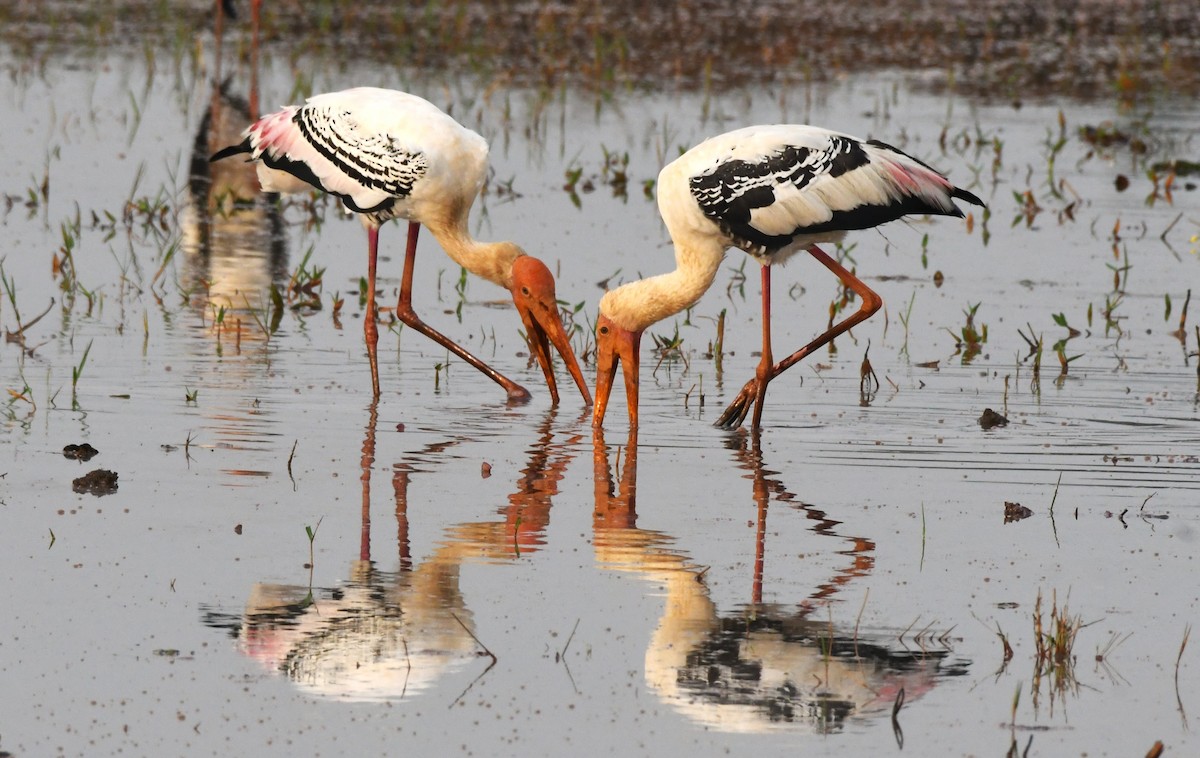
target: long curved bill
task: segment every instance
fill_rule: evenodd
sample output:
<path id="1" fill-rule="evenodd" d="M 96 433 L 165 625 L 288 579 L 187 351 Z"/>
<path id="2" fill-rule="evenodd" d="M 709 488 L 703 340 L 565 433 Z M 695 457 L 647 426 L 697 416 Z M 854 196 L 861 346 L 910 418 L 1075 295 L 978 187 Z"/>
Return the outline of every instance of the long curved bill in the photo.
<path id="1" fill-rule="evenodd" d="M 562 322 L 556 303 L 539 303 L 533 308 L 528 308 L 518 305 L 518 310 L 526 329 L 531 348 L 543 371 L 554 404 L 558 405 L 559 399 L 553 365 L 551 346 L 557 351 L 580 391 L 586 406 L 592 404 L 592 398 Z"/>
<path id="2" fill-rule="evenodd" d="M 597 320 L 597 365 L 596 396 L 593 414 L 593 427 L 602 427 L 618 364 L 623 363 L 623 370 L 628 408 L 630 428 L 635 429 L 638 424 L 639 350 L 642 331 L 633 332 L 619 327 L 602 313 Z"/>

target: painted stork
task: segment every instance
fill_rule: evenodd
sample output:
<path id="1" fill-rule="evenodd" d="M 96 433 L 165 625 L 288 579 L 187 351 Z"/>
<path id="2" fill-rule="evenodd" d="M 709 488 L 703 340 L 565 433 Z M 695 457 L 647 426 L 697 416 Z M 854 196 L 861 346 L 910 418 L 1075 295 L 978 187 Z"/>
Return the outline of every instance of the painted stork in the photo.
<path id="1" fill-rule="evenodd" d="M 739 247 L 762 265 L 763 353 L 754 378 L 747 383 L 715 423 L 727 429 L 739 426 L 754 406 L 753 428 L 759 429 L 767 384 L 813 351 L 872 315 L 883 304 L 880 297 L 816 245 L 841 240 L 848 231 L 874 227 L 909 214 L 963 216 L 953 199 L 983 206 L 979 197 L 956 186 L 928 165 L 888 145 L 806 125 L 774 125 L 743 128 L 708 139 L 663 168 L 656 183 L 659 210 L 675 245 L 676 271 L 625 284 L 602 297 L 597 328 L 597 375 L 593 425 L 601 427 L 618 364 L 622 362 L 631 427 L 637 424 L 639 342 L 643 332 L 650 325 L 695 304 L 710 286 L 728 247 Z M 773 362 L 770 331 L 770 269 L 804 249 L 861 297 L 860 309 L 778 363 Z"/>
<path id="2" fill-rule="evenodd" d="M 489 149 L 485 140 L 421 97 L 397 91 L 362 87 L 310 97 L 303 106 L 289 106 L 256 121 L 245 130 L 243 140 L 212 155 L 212 161 L 243 153 L 256 162 L 260 185 L 267 192 L 297 192 L 314 188 L 338 196 L 347 209 L 358 214 L 367 232 L 369 251 L 365 332 L 371 363 L 374 396 L 379 397 L 375 287 L 379 226 L 392 219 L 408 219 L 408 242 L 397 313 L 400 321 L 437 342 L 501 385 L 514 403 L 528 400 L 529 392 L 423 322 L 411 307 L 413 271 L 419 227 L 423 223 L 455 262 L 477 275 L 510 290 L 533 351 L 545 375 L 553 402 L 558 402 L 550 345 L 558 351 L 588 405 L 592 400 L 559 315 L 553 276 L 547 266 L 511 242 L 482 243 L 472 238 L 467 227 L 469 211 L 484 182 Z"/>

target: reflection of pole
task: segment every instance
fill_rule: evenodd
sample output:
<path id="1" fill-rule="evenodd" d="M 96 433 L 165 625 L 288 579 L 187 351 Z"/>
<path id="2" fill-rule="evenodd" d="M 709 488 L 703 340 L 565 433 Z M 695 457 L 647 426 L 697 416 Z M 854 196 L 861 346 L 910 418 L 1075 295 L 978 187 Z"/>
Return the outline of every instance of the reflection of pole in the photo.
<path id="1" fill-rule="evenodd" d="M 211 102 L 209 108 L 209 133 L 205 135 L 207 140 L 205 154 L 210 156 L 218 147 L 214 143 L 221 138 L 219 134 L 219 125 L 223 123 L 221 75 L 225 11 L 224 4 L 226 0 L 214 0 L 214 57 Z M 203 227 L 202 240 L 211 240 L 211 205 L 207 202 L 201 215 Z M 211 184 L 208 189 L 212 189 Z"/>
<path id="2" fill-rule="evenodd" d="M 257 120 L 259 115 L 258 76 L 261 5 L 262 0 L 251 0 L 251 41 L 249 58 L 250 63 L 249 115 L 251 121 Z M 222 81 L 221 73 L 222 67 L 224 22 L 228 11 L 232 14 L 232 7 L 227 7 L 229 0 L 214 0 L 214 52 L 213 83 L 219 87 Z"/>
<path id="3" fill-rule="evenodd" d="M 224 0 L 214 0 L 214 53 L 215 57 L 214 66 L 214 81 L 219 83 L 221 79 L 221 66 L 224 18 Z"/>
<path id="4" fill-rule="evenodd" d="M 259 37 L 261 0 L 251 0 L 251 31 L 252 35 L 250 55 L 250 79 L 249 108 L 251 120 L 257 120 L 259 115 L 258 82 Z"/>
<path id="5" fill-rule="evenodd" d="M 361 469 L 360 479 L 362 486 L 360 551 L 360 561 L 370 561 L 371 552 L 370 545 L 370 485 L 371 471 L 375 459 L 376 437 L 376 426 L 378 418 L 378 399 L 376 396 L 369 405 L 369 419 L 362 448 Z"/>

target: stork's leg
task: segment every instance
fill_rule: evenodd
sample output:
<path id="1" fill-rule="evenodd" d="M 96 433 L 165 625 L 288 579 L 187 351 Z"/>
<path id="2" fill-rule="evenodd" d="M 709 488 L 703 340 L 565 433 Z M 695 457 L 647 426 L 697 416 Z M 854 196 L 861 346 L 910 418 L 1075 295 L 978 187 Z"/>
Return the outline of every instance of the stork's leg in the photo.
<path id="1" fill-rule="evenodd" d="M 373 224 L 367 227 L 369 250 L 366 301 L 366 311 L 364 323 L 364 334 L 368 352 L 371 374 L 373 397 L 378 398 L 380 394 L 377 353 L 378 334 L 377 317 L 377 308 L 375 299 L 378 241 L 379 227 Z"/>
<path id="2" fill-rule="evenodd" d="M 821 347 L 868 318 L 879 310 L 883 303 L 882 298 L 864 283 L 818 247 L 813 246 L 808 251 L 814 258 L 837 276 L 845 286 L 849 287 L 860 297 L 861 303 L 858 310 L 842 321 L 836 324 L 810 343 L 778 363 L 772 373 L 772 378 L 806 357 L 811 352 Z"/>
<path id="3" fill-rule="evenodd" d="M 766 382 L 774 378 L 816 350 L 877 312 L 882 305 L 882 299 L 861 281 L 818 247 L 814 246 L 807 250 L 814 258 L 837 276 L 844 284 L 859 295 L 861 302 L 860 308 L 853 314 L 833 326 L 809 343 L 773 366 L 767 373 Z M 760 379 L 762 369 L 761 364 L 758 374 L 746 384 L 717 420 L 714 425 L 724 428 L 735 428 L 741 425 L 752 406 L 757 402 L 759 406 L 755 412 L 754 428 L 758 428 L 761 412 L 762 397 L 765 393 L 765 382 Z"/>
<path id="4" fill-rule="evenodd" d="M 762 310 L 762 351 L 755 377 L 746 384 L 735 399 L 717 421 L 715 425 L 727 428 L 734 428 L 741 425 L 752 406 L 755 410 L 752 429 L 759 430 L 767 385 L 773 376 L 774 369 L 771 336 L 771 286 L 770 265 L 763 265 L 761 273 Z M 731 415 L 736 406 L 737 416 Z"/>
<path id="5" fill-rule="evenodd" d="M 411 300 L 413 272 L 414 268 L 419 224 L 410 221 L 409 226 L 407 250 L 399 300 L 396 311 L 397 317 L 401 322 L 436 342 L 499 384 L 507 393 L 510 402 L 527 402 L 530 398 L 530 393 L 523 387 L 507 378 L 456 343 L 423 322 L 413 309 Z"/>
<path id="6" fill-rule="evenodd" d="M 771 344 L 771 267 L 763 264 L 761 274 L 762 316 L 763 344 L 761 358 L 756 373 L 757 383 L 755 401 L 755 408 L 752 427 L 755 431 L 759 430 L 767 386 L 772 377 L 773 359 Z"/>

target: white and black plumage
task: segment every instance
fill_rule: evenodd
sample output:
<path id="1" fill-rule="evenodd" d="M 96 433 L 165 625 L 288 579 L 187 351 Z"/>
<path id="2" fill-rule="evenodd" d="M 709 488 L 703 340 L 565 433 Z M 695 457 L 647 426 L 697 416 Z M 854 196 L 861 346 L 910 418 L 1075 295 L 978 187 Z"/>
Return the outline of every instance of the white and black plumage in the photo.
<path id="1" fill-rule="evenodd" d="M 420 320 L 410 304 L 418 225 L 426 225 L 450 257 L 471 272 L 510 290 L 533 350 L 542 367 L 554 402 L 558 402 L 550 346 L 558 350 L 588 405 L 592 401 L 559 316 L 553 276 L 543 263 L 511 242 L 483 243 L 472 238 L 467 228 L 468 214 L 486 178 L 488 147 L 485 140 L 424 99 L 404 92 L 364 87 L 314 96 L 301 106 L 288 106 L 249 125 L 242 142 L 215 153 L 211 161 L 245 153 L 258 164 L 258 176 L 264 192 L 296 192 L 314 188 L 337 196 L 349 210 L 358 213 L 368 233 L 368 311 L 365 325 L 374 394 L 379 394 L 376 354 L 375 277 L 379 226 L 392 219 L 409 220 L 409 234 L 397 316 L 404 323 L 439 343 L 499 383 L 514 402 L 528 399 L 529 393 Z"/>
<path id="2" fill-rule="evenodd" d="M 841 240 L 848 231 L 870 228 L 909 214 L 963 216 L 954 199 L 983 206 L 978 196 L 955 186 L 930 166 L 888 145 L 806 125 L 750 126 L 716 136 L 689 150 L 662 170 L 656 183 L 659 208 L 675 246 L 677 270 L 621 286 L 602 297 L 597 328 L 598 373 L 593 424 L 601 426 L 618 363 L 623 361 L 631 426 L 637 423 L 638 348 L 642 332 L 651 324 L 693 305 L 708 289 L 729 246 L 743 249 L 763 265 L 763 356 L 757 372 L 718 420 L 718 426 L 738 426 L 755 405 L 754 427 L 758 429 L 767 382 L 814 350 L 871 315 L 882 305 L 881 299 L 816 245 Z M 770 341 L 770 266 L 805 249 L 862 298 L 861 309 L 776 365 L 772 360 Z"/>

